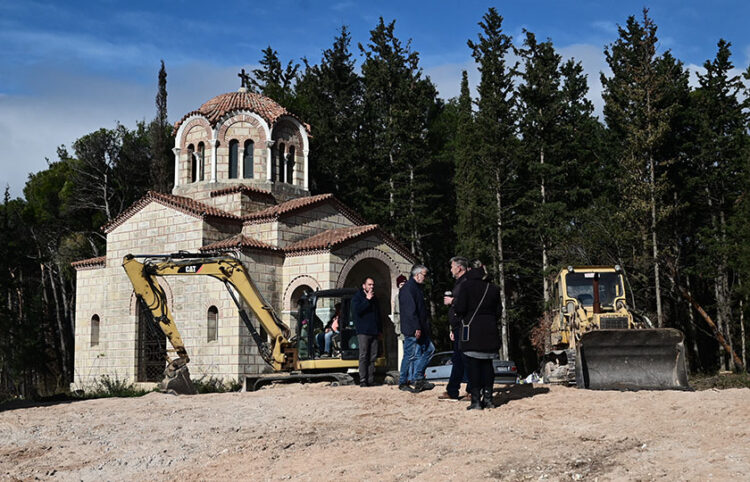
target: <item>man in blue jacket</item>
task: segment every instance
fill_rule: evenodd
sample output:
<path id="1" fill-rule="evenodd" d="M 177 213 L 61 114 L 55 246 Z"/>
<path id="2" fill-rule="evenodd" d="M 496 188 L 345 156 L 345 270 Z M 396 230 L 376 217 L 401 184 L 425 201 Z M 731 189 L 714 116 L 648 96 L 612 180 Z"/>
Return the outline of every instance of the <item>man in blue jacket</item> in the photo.
<path id="1" fill-rule="evenodd" d="M 382 332 L 382 324 L 378 302 L 374 293 L 374 280 L 369 277 L 363 281 L 362 288 L 353 296 L 352 303 L 354 314 L 354 319 L 359 348 L 359 378 L 361 387 L 374 386 L 375 364 L 378 352 L 378 341 Z"/>
<path id="2" fill-rule="evenodd" d="M 415 265 L 412 269 L 410 278 L 399 292 L 399 301 L 401 332 L 404 337 L 403 344 L 403 357 L 400 370 L 399 389 L 404 391 L 417 392 L 434 388 L 434 384 L 427 382 L 424 377 L 425 369 L 435 349 L 430 337 L 430 325 L 422 290 L 422 285 L 427 277 L 428 269 L 422 265 Z M 409 371 L 413 371 L 415 380 L 413 389 L 409 384 Z"/>

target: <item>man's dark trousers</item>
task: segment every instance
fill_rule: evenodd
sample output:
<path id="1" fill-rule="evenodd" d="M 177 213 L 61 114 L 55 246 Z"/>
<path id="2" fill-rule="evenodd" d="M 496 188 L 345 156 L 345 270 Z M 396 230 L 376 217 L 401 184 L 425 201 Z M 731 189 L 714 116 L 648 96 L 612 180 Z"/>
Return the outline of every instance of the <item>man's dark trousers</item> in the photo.
<path id="1" fill-rule="evenodd" d="M 446 390 L 449 396 L 453 398 L 458 398 L 460 394 L 459 392 L 461 383 L 466 379 L 466 363 L 465 356 L 459 349 L 459 345 L 458 336 L 456 335 L 453 343 L 452 368 Z M 470 387 L 467 383 L 466 391 L 470 393 Z"/>
<path id="2" fill-rule="evenodd" d="M 377 358 L 378 350 L 378 335 L 367 335 L 357 334 L 359 349 L 359 367 L 360 385 L 374 386 L 375 366 L 375 362 Z"/>

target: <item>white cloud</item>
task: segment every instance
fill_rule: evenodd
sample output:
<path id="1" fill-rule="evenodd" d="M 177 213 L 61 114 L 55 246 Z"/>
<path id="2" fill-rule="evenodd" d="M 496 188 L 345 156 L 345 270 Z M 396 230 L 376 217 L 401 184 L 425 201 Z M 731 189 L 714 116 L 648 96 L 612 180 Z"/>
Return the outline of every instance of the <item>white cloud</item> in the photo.
<path id="1" fill-rule="evenodd" d="M 612 75 L 601 47 L 589 44 L 573 44 L 559 49 L 559 52 L 565 60 L 572 58 L 581 63 L 585 74 L 587 75 L 587 82 L 589 89 L 587 96 L 594 106 L 594 114 L 602 118 L 603 103 L 602 92 L 603 88 L 600 79 L 600 73 L 603 72 L 608 76 Z"/>
<path id="2" fill-rule="evenodd" d="M 113 128 L 117 121 L 132 128 L 139 119 L 148 121 L 154 117 L 158 66 L 155 66 L 152 83 L 147 85 L 120 81 L 105 77 L 81 76 L 67 72 L 45 73 L 44 79 L 31 75 L 27 80 L 33 95 L 0 95 L 0 142 L 4 147 L 0 165 L 0 189 L 9 184 L 12 197 L 20 196 L 29 174 L 47 168 L 45 158 L 56 160 L 56 148 L 63 143 L 69 147 L 76 139 L 99 128 Z M 239 80 L 236 75 L 242 67 L 251 69 L 258 67 L 253 65 L 226 67 L 197 62 L 171 68 L 167 62 L 167 82 L 169 119 L 174 122 L 212 97 L 239 88 Z"/>
<path id="3" fill-rule="evenodd" d="M 595 29 L 609 35 L 618 35 L 618 28 L 616 23 L 611 21 L 607 21 L 601 20 L 603 21 L 595 21 L 590 24 Z"/>
<path id="4" fill-rule="evenodd" d="M 463 63 L 449 63 L 435 66 L 425 70 L 425 74 L 430 77 L 437 89 L 440 97 L 447 100 L 451 98 L 456 97 L 460 94 L 460 84 L 463 70 L 467 70 L 469 83 L 472 90 L 474 90 L 479 81 L 479 72 L 473 59 L 469 59 Z"/>
<path id="5" fill-rule="evenodd" d="M 581 63 L 586 74 L 589 91 L 587 97 L 594 103 L 595 115 L 601 117 L 603 108 L 602 87 L 600 80 L 600 72 L 604 71 L 607 76 L 612 74 L 607 64 L 601 47 L 589 44 L 575 44 L 558 48 L 558 51 L 564 60 L 572 58 Z M 476 87 L 480 79 L 480 74 L 473 59 L 469 58 L 464 63 L 447 63 L 430 67 L 425 69 L 425 74 L 429 76 L 438 89 L 440 97 L 447 99 L 458 96 L 460 92 L 461 71 L 467 70 L 469 78 L 469 83 L 474 97 L 476 97 Z M 509 56 L 508 61 L 509 65 L 518 60 L 515 56 Z"/>

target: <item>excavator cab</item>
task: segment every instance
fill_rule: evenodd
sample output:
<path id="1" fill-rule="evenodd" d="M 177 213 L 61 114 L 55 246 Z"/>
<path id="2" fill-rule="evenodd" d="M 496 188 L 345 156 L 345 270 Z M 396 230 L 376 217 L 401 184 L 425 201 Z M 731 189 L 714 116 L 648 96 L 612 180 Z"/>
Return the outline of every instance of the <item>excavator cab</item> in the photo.
<path id="1" fill-rule="evenodd" d="M 298 339 L 299 360 L 312 360 L 320 358 L 322 354 L 318 344 L 317 335 L 323 331 L 326 325 L 336 312 L 336 305 L 340 304 L 339 310 L 339 334 L 334 337 L 334 358 L 345 360 L 358 360 L 359 351 L 353 317 L 351 311 L 351 299 L 358 290 L 354 288 L 345 288 L 341 289 L 320 290 L 304 294 L 298 302 L 299 306 L 296 318 Z"/>

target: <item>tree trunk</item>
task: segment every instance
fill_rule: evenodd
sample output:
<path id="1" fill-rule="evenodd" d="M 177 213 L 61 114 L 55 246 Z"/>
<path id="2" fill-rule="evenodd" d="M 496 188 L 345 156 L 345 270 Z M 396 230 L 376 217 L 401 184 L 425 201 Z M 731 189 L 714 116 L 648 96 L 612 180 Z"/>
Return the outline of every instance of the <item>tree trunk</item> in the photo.
<path id="1" fill-rule="evenodd" d="M 503 242 L 502 237 L 503 233 L 502 196 L 500 170 L 495 170 L 496 191 L 497 241 L 498 275 L 498 286 L 500 293 L 500 300 L 502 309 L 501 320 L 501 337 L 502 345 L 501 358 L 505 360 L 509 359 L 508 325 L 507 308 L 503 254 Z"/>
<path id="2" fill-rule="evenodd" d="M 548 305 L 550 298 L 550 284 L 547 276 L 548 264 L 548 258 L 546 237 L 545 233 L 541 233 L 542 261 L 543 293 L 543 298 L 545 309 Z M 546 201 L 545 180 L 544 174 L 542 175 L 540 184 L 542 213 L 544 216 L 545 212 Z M 540 165 L 544 166 L 545 158 L 544 149 L 540 149 Z"/>
<path id="3" fill-rule="evenodd" d="M 723 306 L 725 306 L 723 300 L 723 295 L 721 291 L 723 270 L 719 265 L 714 281 L 714 292 L 717 304 L 716 317 L 717 330 L 723 334 L 725 322 Z M 714 233 L 718 232 L 718 222 L 716 214 L 713 208 L 713 199 L 709 187 L 704 188 L 706 195 L 708 208 L 711 213 L 711 223 Z M 720 370 L 727 371 L 726 356 L 723 345 L 719 345 L 719 354 Z"/>
<path id="4" fill-rule="evenodd" d="M 741 345 L 742 361 L 744 366 L 747 367 L 746 348 L 746 338 L 744 322 L 744 305 L 743 298 L 740 298 L 739 304 L 740 314 L 739 323 L 740 321 Z"/>
<path id="5" fill-rule="evenodd" d="M 58 355 L 64 381 L 64 383 L 69 383 L 73 380 L 69 375 L 69 369 L 68 364 L 69 352 L 66 331 L 66 327 L 62 315 L 63 308 L 61 306 L 60 296 L 52 267 L 48 267 L 46 271 L 49 277 L 50 284 L 55 305 L 54 308 L 58 334 L 60 345 L 60 351 Z"/>
<path id="6" fill-rule="evenodd" d="M 702 365 L 697 340 L 696 323 L 692 305 L 688 302 L 687 307 L 689 322 L 688 327 L 691 340 L 690 346 L 693 353 L 693 358 L 695 361 L 694 368 L 697 370 L 702 370 Z M 691 298 L 692 294 L 689 275 L 686 279 L 686 291 Z"/>
<path id="7" fill-rule="evenodd" d="M 655 187 L 655 162 L 653 157 L 650 153 L 649 158 L 650 194 L 651 227 L 652 249 L 655 285 L 655 296 L 657 315 L 657 325 L 659 328 L 663 327 L 663 315 L 660 288 L 660 275 L 658 255 L 657 230 L 657 216 Z"/>

